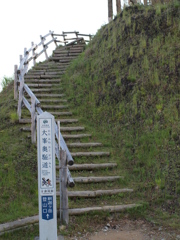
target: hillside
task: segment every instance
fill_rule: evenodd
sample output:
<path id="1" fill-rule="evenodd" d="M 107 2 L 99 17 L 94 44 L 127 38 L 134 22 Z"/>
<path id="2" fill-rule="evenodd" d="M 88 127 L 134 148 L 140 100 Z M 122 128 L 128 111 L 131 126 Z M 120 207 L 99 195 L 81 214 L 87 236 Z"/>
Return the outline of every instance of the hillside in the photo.
<path id="1" fill-rule="evenodd" d="M 12 83 L 0 93 L 0 166 L 0 187 L 1 195 L 0 202 L 1 206 L 0 211 L 1 218 L 0 219 L 0 223 L 9 221 L 37 213 L 38 208 L 38 204 L 37 175 L 36 147 L 31 144 L 31 140 L 27 138 L 27 134 L 20 131 L 20 125 L 18 122 L 16 113 L 17 103 L 14 99 L 13 92 L 13 83 Z"/>
<path id="2" fill-rule="evenodd" d="M 109 188 L 122 186 L 134 189 L 134 192 L 127 195 L 122 193 L 115 196 L 102 197 L 94 201 L 99 204 L 138 202 L 142 204 L 142 208 L 130 211 L 128 216 L 133 219 L 142 218 L 152 223 L 161 224 L 175 228 L 179 228 L 180 200 L 180 124 L 179 120 L 180 110 L 180 1 L 169 5 L 143 6 L 138 5 L 127 8 L 111 22 L 100 29 L 81 55 L 71 63 L 62 79 L 63 90 L 68 99 L 68 103 L 74 115 L 81 118 L 79 122 L 84 124 L 87 130 L 91 132 L 95 141 L 102 141 L 104 149 L 111 152 L 111 159 L 117 163 L 117 168 L 113 171 L 117 174 L 124 176 L 124 180 L 114 183 L 108 183 Z M 23 124 L 19 124 L 16 113 L 17 103 L 13 98 L 13 85 L 12 83 L 0 93 L 0 189 L 1 193 L 0 224 L 20 218 L 38 214 L 37 165 L 37 159 L 36 146 L 31 144 L 31 139 L 27 137 L 29 133 L 20 131 Z M 70 227 L 65 233 L 73 236 L 74 232 L 88 230 L 99 224 L 106 223 L 109 216 L 108 212 L 97 215 L 93 213 L 71 218 Z M 13 239 L 31 239 L 38 234 L 38 226 L 34 226 L 13 235 Z M 70 206 L 77 205 L 84 206 L 91 205 L 92 200 L 80 200 L 75 198 L 69 201 Z M 93 163 L 101 163 L 101 158 L 93 158 Z M 115 215 L 114 219 L 119 220 L 124 214 Z M 110 174 L 108 169 L 103 169 L 103 175 Z M 57 94 L 62 91 L 56 87 Z M 99 186 L 92 186 L 88 188 L 96 188 Z M 87 159 L 82 158 L 82 162 Z M 74 173 L 78 176 L 79 172 Z"/>
<path id="3" fill-rule="evenodd" d="M 118 156 L 119 163 L 126 173 L 127 180 L 131 182 L 131 186 L 136 188 L 136 197 L 148 203 L 149 209 L 153 210 L 153 214 L 156 218 L 165 219 L 171 216 L 179 215 L 180 191 L 180 124 L 179 120 L 180 112 L 179 100 L 180 94 L 180 10 L 179 1 L 173 5 L 157 5 L 153 7 L 136 6 L 127 8 L 109 24 L 102 27 L 98 32 L 83 54 L 70 66 L 64 78 L 65 89 L 73 108 L 77 110 L 77 115 L 79 115 L 98 132 L 104 134 L 108 134 L 108 138 L 112 145 L 114 156 Z M 173 221 L 167 223 L 170 225 L 177 225 Z M 149 214 L 148 219 L 152 218 Z"/>

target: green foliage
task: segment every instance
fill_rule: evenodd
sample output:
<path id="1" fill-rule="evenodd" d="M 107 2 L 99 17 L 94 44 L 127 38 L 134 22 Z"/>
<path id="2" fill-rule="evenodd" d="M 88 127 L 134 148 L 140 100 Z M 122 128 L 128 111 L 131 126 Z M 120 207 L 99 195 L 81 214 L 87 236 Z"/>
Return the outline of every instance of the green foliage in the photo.
<path id="1" fill-rule="evenodd" d="M 11 81 L 12 83 L 13 79 L 14 78 L 4 76 L 1 83 L 2 89 L 3 89 L 9 85 Z"/>
<path id="2" fill-rule="evenodd" d="M 21 126 L 18 122 L 18 117 L 16 113 L 17 103 L 14 99 L 13 92 L 13 83 L 11 82 L 0 94 L 0 162 L 0 189 L 1 193 L 0 204 L 1 205 L 0 212 L 1 217 L 0 219 L 0 223 L 16 220 L 21 217 L 29 216 L 38 213 L 38 200 L 37 193 L 36 189 L 38 188 L 37 183 L 37 169 L 36 150 L 35 146 L 31 144 L 31 140 L 27 138 L 26 134 L 20 131 Z"/>
<path id="3" fill-rule="evenodd" d="M 107 134 L 113 150 L 113 155 L 118 156 L 117 161 L 126 175 L 126 182 L 133 185 L 137 186 L 138 190 L 135 194 L 135 199 L 138 198 L 146 202 L 151 202 L 151 207 L 154 203 L 160 210 L 162 206 L 167 210 L 167 214 L 170 214 L 167 200 L 165 196 L 167 194 L 171 195 L 175 203 L 172 208 L 175 213 L 179 213 L 178 203 L 176 194 L 179 193 L 180 176 L 179 169 L 180 131 L 180 125 L 178 118 L 180 115 L 180 108 L 178 102 L 180 87 L 178 83 L 179 75 L 179 59 L 180 39 L 179 30 L 180 22 L 179 7 L 173 3 L 169 5 L 152 7 L 135 6 L 127 8 L 112 22 L 98 31 L 98 33 L 88 47 L 84 54 L 71 64 L 63 80 L 64 87 L 71 101 L 72 106 L 83 119 L 87 119 L 86 124 L 91 124 L 96 132 L 101 132 Z"/>

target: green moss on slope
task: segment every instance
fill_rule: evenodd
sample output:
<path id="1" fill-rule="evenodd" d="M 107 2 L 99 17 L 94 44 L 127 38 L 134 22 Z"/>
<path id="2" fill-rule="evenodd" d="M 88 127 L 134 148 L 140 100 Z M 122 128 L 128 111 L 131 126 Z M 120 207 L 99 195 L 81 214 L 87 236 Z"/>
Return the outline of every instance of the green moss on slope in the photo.
<path id="1" fill-rule="evenodd" d="M 17 102 L 13 98 L 13 83 L 12 83 L 0 93 L 0 167 L 0 194 L 1 192 L 0 203 L 1 206 L 0 211 L 0 223 L 18 219 L 20 217 L 24 217 L 36 214 L 38 213 L 38 203 L 37 168 L 36 147 L 31 144 L 31 140 L 27 138 L 26 134 L 22 133 L 20 130 L 21 127 L 17 120 L 16 112 L 17 106 Z"/>
<path id="2" fill-rule="evenodd" d="M 179 213 L 180 191 L 180 124 L 179 120 L 180 112 L 180 71 L 180 7 L 179 2 L 169 5 L 159 5 L 155 7 L 136 6 L 127 8 L 109 24 L 102 27 L 98 32 L 83 54 L 71 64 L 64 78 L 63 84 L 65 85 L 66 93 L 76 112 L 93 125 L 96 131 L 107 132 L 112 143 L 112 146 L 119 159 L 120 164 L 124 166 L 124 171 L 127 171 L 129 180 L 136 189 L 140 197 L 147 200 L 151 206 L 158 207 L 170 214 Z"/>

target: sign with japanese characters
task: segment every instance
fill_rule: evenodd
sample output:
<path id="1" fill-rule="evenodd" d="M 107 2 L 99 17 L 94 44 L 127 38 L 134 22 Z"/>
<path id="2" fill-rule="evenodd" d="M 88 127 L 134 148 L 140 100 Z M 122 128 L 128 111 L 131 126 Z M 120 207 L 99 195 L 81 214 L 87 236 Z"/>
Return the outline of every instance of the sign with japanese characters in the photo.
<path id="1" fill-rule="evenodd" d="M 49 113 L 45 112 L 37 116 L 37 133 L 38 155 L 38 176 L 39 210 L 39 226 L 40 240 L 49 239 L 57 240 L 57 229 L 56 196 L 56 183 L 55 160 L 55 137 L 54 128 L 55 130 L 54 121 L 54 116 Z"/>
<path id="2" fill-rule="evenodd" d="M 42 204 L 42 219 L 47 220 L 49 220 L 53 219 L 53 196 L 41 196 Z"/>

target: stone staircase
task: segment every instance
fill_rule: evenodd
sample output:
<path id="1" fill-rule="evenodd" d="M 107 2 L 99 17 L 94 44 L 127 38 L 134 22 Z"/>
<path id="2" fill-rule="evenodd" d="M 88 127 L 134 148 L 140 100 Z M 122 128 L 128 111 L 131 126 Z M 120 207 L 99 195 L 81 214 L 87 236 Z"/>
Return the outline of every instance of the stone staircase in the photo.
<path id="1" fill-rule="evenodd" d="M 120 211 L 140 206 L 138 204 L 132 204 L 130 197 L 134 189 L 124 188 L 124 177 L 120 175 L 120 171 L 117 164 L 117 161 L 106 148 L 102 143 L 96 141 L 96 137 L 87 132 L 86 131 L 85 127 L 80 125 L 77 119 L 73 117 L 73 113 L 69 109 L 68 103 L 64 94 L 65 90 L 61 86 L 61 77 L 72 60 L 76 58 L 80 53 L 84 51 L 85 43 L 80 43 L 73 46 L 66 46 L 57 48 L 53 53 L 53 55 L 49 60 L 34 66 L 25 77 L 25 82 L 40 101 L 42 110 L 49 112 L 55 116 L 56 121 L 60 120 L 61 126 L 61 131 L 63 136 L 75 162 L 74 166 L 68 166 L 75 183 L 75 187 L 68 190 L 69 202 L 69 214 L 79 214 L 95 210 L 112 212 Z M 31 120 L 27 109 L 23 109 L 22 114 L 22 118 L 19 122 L 22 123 L 21 131 L 30 131 L 30 126 Z M 57 186 L 57 196 L 59 196 L 58 186 Z M 59 181 L 57 177 L 57 184 Z M 57 165 L 57 171 L 59 169 Z"/>

